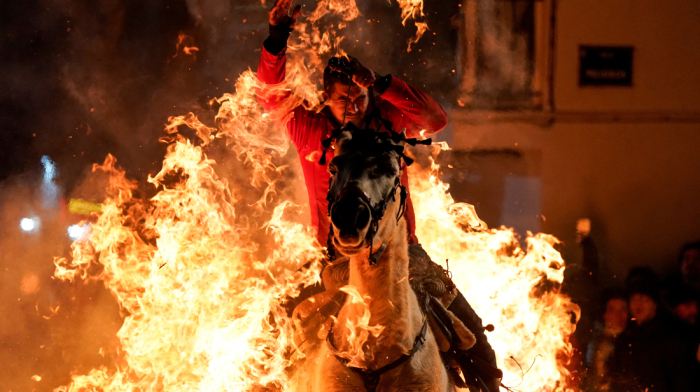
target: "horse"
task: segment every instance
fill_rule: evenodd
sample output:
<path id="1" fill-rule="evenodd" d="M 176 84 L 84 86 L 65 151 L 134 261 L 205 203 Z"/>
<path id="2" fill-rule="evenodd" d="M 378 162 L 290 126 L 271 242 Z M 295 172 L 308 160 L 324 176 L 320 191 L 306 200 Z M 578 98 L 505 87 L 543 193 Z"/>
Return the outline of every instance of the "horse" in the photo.
<path id="1" fill-rule="evenodd" d="M 296 391 L 323 392 L 365 391 L 440 392 L 455 391 L 455 387 L 443 363 L 436 338 L 409 282 L 409 257 L 406 223 L 402 213 L 405 208 L 406 190 L 399 181 L 405 167 L 404 142 L 387 131 L 384 136 L 370 130 L 357 130 L 353 132 L 345 131 L 336 137 L 334 158 L 328 164 L 331 180 L 328 199 L 331 228 L 329 243 L 339 254 L 349 259 L 349 280 L 345 290 L 348 300 L 339 305 L 339 310 L 326 329 L 326 336 L 296 373 Z M 329 290 L 324 301 L 328 301 L 335 291 Z"/>

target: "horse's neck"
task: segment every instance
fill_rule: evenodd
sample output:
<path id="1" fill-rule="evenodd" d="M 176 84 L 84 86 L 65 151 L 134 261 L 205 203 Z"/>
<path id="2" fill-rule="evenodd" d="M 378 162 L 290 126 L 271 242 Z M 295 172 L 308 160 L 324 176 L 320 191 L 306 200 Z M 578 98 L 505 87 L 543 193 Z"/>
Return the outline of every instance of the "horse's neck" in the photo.
<path id="1" fill-rule="evenodd" d="M 368 360 L 367 366 L 375 369 L 393 361 L 399 356 L 411 349 L 413 342 L 421 327 L 421 314 L 409 283 L 409 268 L 405 221 L 402 219 L 395 232 L 393 239 L 388 242 L 385 250 L 376 265 L 370 267 L 367 254 L 350 258 L 349 284 L 355 287 L 361 295 L 370 297 L 368 304 L 370 314 L 369 327 L 381 326 L 385 328 L 378 337 L 370 336 L 366 346 L 374 354 L 374 360 Z M 368 307 L 363 304 L 347 303 L 339 314 L 338 326 L 346 325 L 346 320 L 353 321 L 362 315 Z M 349 331 L 344 330 L 339 335 L 341 347 Z"/>

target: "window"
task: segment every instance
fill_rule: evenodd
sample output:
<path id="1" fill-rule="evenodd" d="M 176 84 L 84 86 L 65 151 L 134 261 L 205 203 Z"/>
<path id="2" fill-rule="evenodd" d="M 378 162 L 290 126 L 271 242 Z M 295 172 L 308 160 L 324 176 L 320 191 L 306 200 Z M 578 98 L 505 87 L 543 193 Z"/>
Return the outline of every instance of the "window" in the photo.
<path id="1" fill-rule="evenodd" d="M 463 34 L 459 34 L 462 41 L 459 46 L 459 61 L 461 69 L 461 84 L 460 105 L 482 109 L 503 110 L 520 109 L 541 110 L 550 108 L 549 82 L 551 73 L 551 26 L 552 0 L 465 0 L 463 7 Z"/>

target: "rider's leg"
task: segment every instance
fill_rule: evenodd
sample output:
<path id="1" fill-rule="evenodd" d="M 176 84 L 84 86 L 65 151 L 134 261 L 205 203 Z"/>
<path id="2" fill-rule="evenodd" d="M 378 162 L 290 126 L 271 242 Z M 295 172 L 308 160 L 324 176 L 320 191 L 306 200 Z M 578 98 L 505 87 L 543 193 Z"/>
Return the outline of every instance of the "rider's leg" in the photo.
<path id="1" fill-rule="evenodd" d="M 441 295 L 439 292 L 431 295 L 444 298 L 446 297 L 453 298 L 447 309 L 453 313 L 476 337 L 476 343 L 468 352 L 495 368 L 497 368 L 496 357 L 495 353 L 488 341 L 482 321 L 463 295 L 455 288 L 450 279 L 442 268 L 433 262 L 420 244 L 410 244 L 409 249 L 412 272 L 412 276 L 415 271 L 420 269 L 424 270 L 429 269 L 434 276 L 433 281 L 439 281 L 437 285 L 433 284 L 430 286 L 445 286 L 448 291 L 455 292 L 452 296 L 448 294 Z M 499 379 L 480 372 L 480 376 L 488 388 L 490 392 L 498 392 L 500 383 Z"/>
<path id="2" fill-rule="evenodd" d="M 453 300 L 448 309 L 450 311 L 462 321 L 465 325 L 476 337 L 476 343 L 469 351 L 475 356 L 479 358 L 495 368 L 497 368 L 496 356 L 494 351 L 488 341 L 483 329 L 482 321 L 464 297 L 461 292 L 458 292 L 457 297 Z M 480 375 L 490 392 L 496 392 L 499 390 L 500 380 L 482 373 Z"/>

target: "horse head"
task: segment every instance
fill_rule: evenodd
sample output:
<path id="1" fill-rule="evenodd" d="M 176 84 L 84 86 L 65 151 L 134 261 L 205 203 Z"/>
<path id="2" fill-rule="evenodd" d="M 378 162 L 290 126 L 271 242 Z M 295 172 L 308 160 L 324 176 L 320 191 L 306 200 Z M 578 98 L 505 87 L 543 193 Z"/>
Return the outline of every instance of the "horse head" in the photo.
<path id="1" fill-rule="evenodd" d="M 334 158 L 329 162 L 328 169 L 332 177 L 329 192 L 329 210 L 332 233 L 332 245 L 343 255 L 350 256 L 362 252 L 365 247 L 377 246 L 391 239 L 396 228 L 405 195 L 405 189 L 400 185 L 403 151 L 403 135 L 393 138 L 387 133 L 383 135 L 370 130 L 357 130 L 353 132 L 345 131 L 337 138 Z"/>

